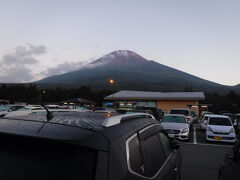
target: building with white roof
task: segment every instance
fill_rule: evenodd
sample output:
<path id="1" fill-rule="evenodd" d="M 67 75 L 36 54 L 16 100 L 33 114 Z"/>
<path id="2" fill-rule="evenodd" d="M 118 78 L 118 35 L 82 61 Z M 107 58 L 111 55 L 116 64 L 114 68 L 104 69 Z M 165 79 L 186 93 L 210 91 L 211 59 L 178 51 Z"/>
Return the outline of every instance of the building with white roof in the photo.
<path id="1" fill-rule="evenodd" d="M 198 109 L 199 101 L 204 100 L 205 100 L 205 96 L 203 92 L 159 92 L 137 91 L 126 91 L 124 90 L 108 96 L 104 98 L 106 103 L 107 102 L 114 102 L 115 106 L 121 108 L 131 108 L 144 106 L 147 107 L 153 107 L 160 108 L 167 111 L 168 112 L 173 108 L 190 108 L 193 110 L 198 111 Z"/>

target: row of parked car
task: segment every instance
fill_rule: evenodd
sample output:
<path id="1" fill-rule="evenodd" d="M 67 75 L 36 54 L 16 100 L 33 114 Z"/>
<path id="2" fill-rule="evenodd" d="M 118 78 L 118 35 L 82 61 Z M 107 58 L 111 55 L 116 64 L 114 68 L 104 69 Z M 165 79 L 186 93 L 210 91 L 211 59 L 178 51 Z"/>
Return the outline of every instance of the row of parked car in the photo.
<path id="1" fill-rule="evenodd" d="M 26 105 L 11 104 L 7 104 L 9 105 L 4 105 L 0 106 L 0 117 L 6 116 L 9 117 L 25 115 L 40 113 L 46 113 L 46 112 L 45 108 L 49 109 L 51 112 L 51 110 L 56 112 L 56 111 L 60 112 L 73 111 L 80 111 L 80 112 L 84 111 L 88 111 L 90 110 L 80 107 L 78 107 L 74 109 L 69 109 L 65 107 L 63 107 L 56 105 L 47 105 L 44 107 L 40 105 Z"/>
<path id="2" fill-rule="evenodd" d="M 219 115 L 215 115 L 210 113 L 204 115 L 200 121 L 201 128 L 206 130 L 206 141 L 221 141 L 235 143 L 232 150 L 227 153 L 224 157 L 218 171 L 218 180 L 240 180 L 240 172 L 239 174 L 240 166 L 240 140 L 236 137 L 239 133 L 240 125 L 240 119 L 238 114 L 234 115 L 230 114 Z M 196 121 L 192 112 L 192 116 L 191 118 L 189 110 L 185 109 L 174 109 L 170 111 L 170 114 L 166 115 L 161 122 L 162 125 L 167 132 L 169 136 L 182 140 L 187 140 L 189 135 L 189 128 L 192 122 Z M 189 124 L 184 126 L 183 124 Z"/>

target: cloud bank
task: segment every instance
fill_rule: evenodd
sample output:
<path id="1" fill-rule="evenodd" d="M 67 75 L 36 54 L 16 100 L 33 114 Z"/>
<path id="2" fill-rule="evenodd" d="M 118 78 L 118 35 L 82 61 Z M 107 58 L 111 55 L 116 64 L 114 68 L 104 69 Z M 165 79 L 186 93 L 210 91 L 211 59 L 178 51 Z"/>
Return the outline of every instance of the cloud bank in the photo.
<path id="1" fill-rule="evenodd" d="M 60 64 L 57 65 L 57 66 L 50 68 L 49 68 L 41 73 L 41 75 L 46 76 L 44 77 L 48 77 L 50 76 L 62 74 L 73 71 L 78 70 L 82 67 L 84 67 L 82 66 L 88 62 L 65 62 Z"/>
<path id="2" fill-rule="evenodd" d="M 37 65 L 38 65 L 39 61 L 36 58 L 39 56 L 47 53 L 47 47 L 43 45 L 35 46 L 31 44 L 27 44 L 24 46 L 19 46 L 14 49 L 10 52 L 6 54 L 1 58 L 0 59 L 0 65 L 1 63 L 0 70 L 0 82 L 13 83 L 19 83 L 28 82 L 34 79 L 34 75 L 32 71 L 33 67 Z"/>

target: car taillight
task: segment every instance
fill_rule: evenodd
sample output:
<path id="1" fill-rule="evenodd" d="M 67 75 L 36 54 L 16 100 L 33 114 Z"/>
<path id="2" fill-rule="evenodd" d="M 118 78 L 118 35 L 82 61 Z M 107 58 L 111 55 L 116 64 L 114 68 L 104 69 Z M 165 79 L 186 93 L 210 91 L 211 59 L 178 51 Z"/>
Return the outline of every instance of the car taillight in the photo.
<path id="1" fill-rule="evenodd" d="M 186 120 L 191 121 L 191 118 L 189 117 L 186 118 L 188 119 Z"/>

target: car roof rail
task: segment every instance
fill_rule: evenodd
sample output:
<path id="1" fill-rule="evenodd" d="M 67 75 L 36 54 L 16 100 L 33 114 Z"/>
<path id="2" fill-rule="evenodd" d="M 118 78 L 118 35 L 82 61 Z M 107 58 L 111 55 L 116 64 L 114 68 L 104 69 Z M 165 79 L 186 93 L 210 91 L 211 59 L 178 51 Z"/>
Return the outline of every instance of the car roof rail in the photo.
<path id="1" fill-rule="evenodd" d="M 130 114 L 126 114 L 111 116 L 105 119 L 103 123 L 101 124 L 105 127 L 109 127 L 119 124 L 123 121 L 132 119 L 137 118 L 150 118 L 155 119 L 154 116 L 150 115 L 152 114 L 142 113 L 134 113 Z"/>

